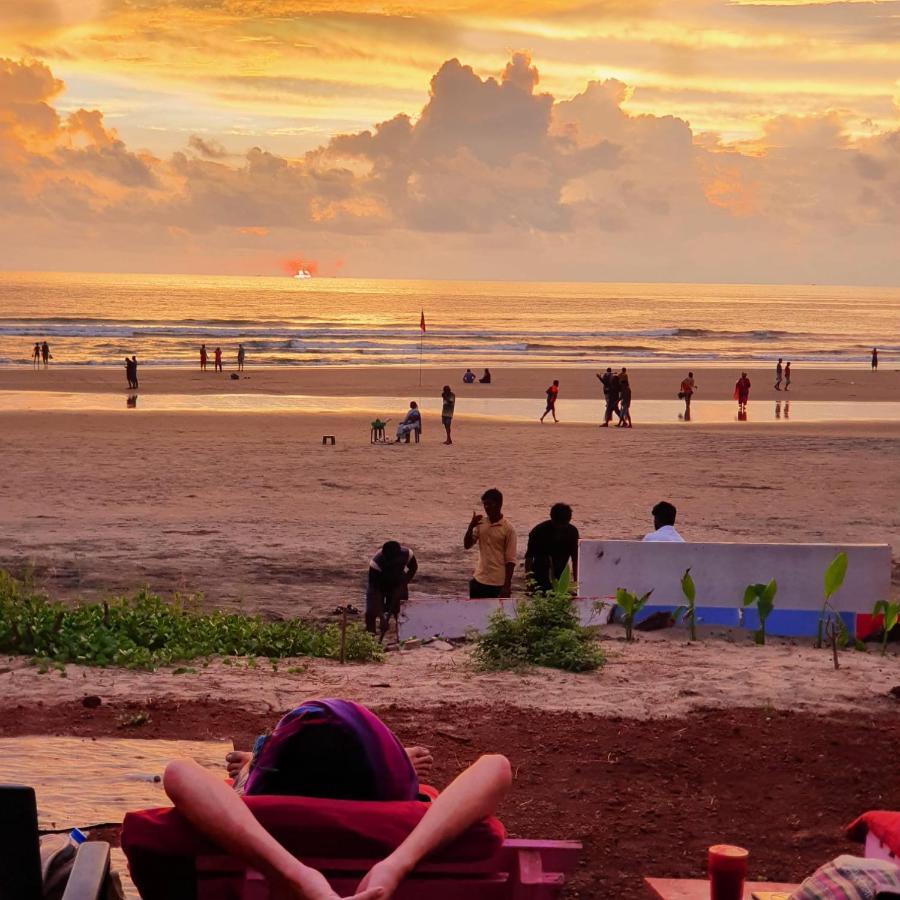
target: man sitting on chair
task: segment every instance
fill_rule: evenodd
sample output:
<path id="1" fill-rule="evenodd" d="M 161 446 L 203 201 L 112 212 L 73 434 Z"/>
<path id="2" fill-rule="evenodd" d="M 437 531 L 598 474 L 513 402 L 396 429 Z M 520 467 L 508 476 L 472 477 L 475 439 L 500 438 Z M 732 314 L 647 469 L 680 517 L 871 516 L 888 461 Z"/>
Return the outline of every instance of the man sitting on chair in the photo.
<path id="1" fill-rule="evenodd" d="M 404 418 L 398 425 L 396 433 L 396 442 L 400 442 L 404 435 L 409 441 L 409 436 L 413 431 L 417 431 L 421 433 L 421 415 L 416 402 L 411 401 L 409 410 Z"/>

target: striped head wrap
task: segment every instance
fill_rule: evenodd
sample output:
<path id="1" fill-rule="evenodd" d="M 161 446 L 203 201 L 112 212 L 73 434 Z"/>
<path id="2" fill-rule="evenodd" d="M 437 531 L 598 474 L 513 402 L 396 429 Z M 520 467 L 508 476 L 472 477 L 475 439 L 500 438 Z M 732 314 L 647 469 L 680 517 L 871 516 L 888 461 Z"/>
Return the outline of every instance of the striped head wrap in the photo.
<path id="1" fill-rule="evenodd" d="M 374 713 L 357 703 L 337 699 L 310 700 L 285 715 L 278 723 L 272 733 L 256 744 L 244 794 L 287 795 L 356 800 L 395 801 L 416 799 L 418 782 L 410 760 L 398 739 Z"/>

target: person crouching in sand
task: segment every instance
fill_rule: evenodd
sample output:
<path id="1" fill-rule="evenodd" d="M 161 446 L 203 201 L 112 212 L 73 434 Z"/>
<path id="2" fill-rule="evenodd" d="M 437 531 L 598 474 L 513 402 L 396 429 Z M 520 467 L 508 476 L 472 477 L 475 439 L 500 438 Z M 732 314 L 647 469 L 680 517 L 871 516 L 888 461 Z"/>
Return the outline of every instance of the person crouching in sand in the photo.
<path id="1" fill-rule="evenodd" d="M 283 717 L 269 736 L 258 739 L 239 790 L 245 795 L 287 795 L 358 801 L 415 801 L 420 785 L 413 756 L 378 717 L 361 705 L 343 700 L 309 700 Z M 164 772 L 163 787 L 179 813 L 214 843 L 264 875 L 278 900 L 340 900 L 323 874 L 298 860 L 264 829 L 238 792 L 194 760 L 171 761 Z M 421 860 L 494 812 L 510 789 L 512 778 L 509 761 L 501 755 L 484 755 L 463 772 L 432 803 L 408 837 L 364 876 L 351 900 L 388 900 Z M 133 878 L 144 900 L 162 900 L 162 894 L 142 882 L 140 866 L 131 865 Z M 127 851 L 127 825 L 122 842 Z"/>

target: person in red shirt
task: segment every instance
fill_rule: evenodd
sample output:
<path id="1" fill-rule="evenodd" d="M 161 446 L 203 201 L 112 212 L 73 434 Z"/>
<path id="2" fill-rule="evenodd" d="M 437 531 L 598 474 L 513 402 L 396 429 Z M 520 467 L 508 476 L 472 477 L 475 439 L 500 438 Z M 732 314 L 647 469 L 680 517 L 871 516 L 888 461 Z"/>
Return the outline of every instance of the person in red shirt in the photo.
<path id="1" fill-rule="evenodd" d="M 751 383 L 746 372 L 742 372 L 740 379 L 736 383 L 733 398 L 738 401 L 739 410 L 739 414 L 746 415 L 746 407 L 748 402 Z"/>
<path id="2" fill-rule="evenodd" d="M 541 423 L 549 412 L 552 415 L 554 423 L 558 422 L 555 410 L 556 401 L 558 396 L 559 388 L 559 380 L 554 380 L 552 385 L 546 391 L 547 398 L 545 411 L 540 418 Z"/>

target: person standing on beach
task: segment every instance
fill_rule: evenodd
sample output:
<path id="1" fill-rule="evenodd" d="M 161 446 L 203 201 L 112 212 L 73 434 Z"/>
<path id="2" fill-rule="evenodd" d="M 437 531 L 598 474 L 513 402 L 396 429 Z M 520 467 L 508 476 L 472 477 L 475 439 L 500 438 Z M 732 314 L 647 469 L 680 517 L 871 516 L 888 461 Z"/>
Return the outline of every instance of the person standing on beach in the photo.
<path id="1" fill-rule="evenodd" d="M 751 383 L 746 372 L 742 372 L 740 379 L 736 383 L 733 398 L 738 402 L 739 414 L 746 414 L 746 407 L 748 402 Z"/>
<path id="2" fill-rule="evenodd" d="M 871 361 L 871 369 L 874 371 L 878 369 L 878 353 L 877 348 L 873 348 L 872 352 Z"/>
<path id="3" fill-rule="evenodd" d="M 780 391 L 783 378 L 783 359 L 779 357 L 776 369 L 776 377 L 774 387 L 775 390 Z"/>
<path id="4" fill-rule="evenodd" d="M 34 345 L 32 357 L 33 361 L 33 367 L 36 369 L 40 368 L 41 358 L 41 344 L 37 341 Z"/>
<path id="5" fill-rule="evenodd" d="M 245 350 L 243 344 L 238 344 L 237 361 L 237 366 L 238 372 L 243 372 L 244 370 Z"/>
<path id="6" fill-rule="evenodd" d="M 572 510 L 568 504 L 556 503 L 551 507 L 549 519 L 535 526 L 529 534 L 525 558 L 526 578 L 530 592 L 534 590 L 545 592 L 550 590 L 553 582 L 561 577 L 567 566 L 571 565 L 573 581 L 577 581 L 578 571 L 578 552 L 579 530 L 571 524 Z"/>
<path id="7" fill-rule="evenodd" d="M 200 367 L 201 371 L 207 371 L 207 364 L 208 356 L 206 346 L 207 345 L 203 344 L 200 349 Z"/>
<path id="8" fill-rule="evenodd" d="M 540 418 L 540 421 L 543 422 L 547 414 L 551 412 L 554 423 L 558 422 L 555 410 L 559 389 L 559 380 L 554 380 L 552 384 L 546 391 L 547 398 L 545 411 Z"/>
<path id="9" fill-rule="evenodd" d="M 452 444 L 451 431 L 452 423 L 455 407 L 455 395 L 452 391 L 449 385 L 444 385 L 442 392 L 442 424 L 445 428 L 446 434 L 445 446 Z"/>
<path id="10" fill-rule="evenodd" d="M 786 393 L 789 389 L 791 381 L 791 362 L 789 361 L 785 364 L 784 373 L 784 381 L 785 385 L 784 389 Z"/>
<path id="11" fill-rule="evenodd" d="M 214 353 L 214 371 L 219 372 L 223 372 L 222 359 L 222 352 L 220 347 L 216 347 Z"/>
<path id="12" fill-rule="evenodd" d="M 693 393 L 697 390 L 693 372 L 689 371 L 687 376 L 681 383 L 679 394 L 679 398 L 684 400 L 685 404 L 684 419 L 690 420 L 690 412 L 691 400 Z"/>
<path id="13" fill-rule="evenodd" d="M 622 416 L 621 410 L 619 405 L 621 396 L 621 382 L 619 374 L 615 373 L 611 373 L 609 377 L 606 407 L 604 415 L 604 421 L 600 427 L 609 427 L 613 414 L 617 415 L 621 424 Z"/>
<path id="14" fill-rule="evenodd" d="M 469 584 L 469 599 L 498 598 L 507 598 L 511 596 L 511 584 L 516 562 L 516 532 L 502 514 L 503 495 L 497 488 L 490 488 L 480 497 L 487 517 L 474 512 L 464 536 L 463 544 L 466 551 L 478 545 L 478 560 L 473 576 Z"/>
<path id="15" fill-rule="evenodd" d="M 135 379 L 132 360 L 126 356 L 125 359 L 125 369 L 128 386 L 129 389 L 134 389 L 134 383 Z"/>
<path id="16" fill-rule="evenodd" d="M 49 359 L 53 358 L 51 357 L 49 345 L 46 340 L 41 343 L 41 356 L 44 369 L 48 368 Z"/>
<path id="17" fill-rule="evenodd" d="M 131 359 L 132 367 L 133 388 L 136 390 L 139 386 L 138 377 L 138 362 L 136 358 L 136 355 L 132 355 Z"/>
<path id="18" fill-rule="evenodd" d="M 628 374 L 624 366 L 619 376 L 620 394 L 620 406 L 618 427 L 632 428 L 630 410 L 630 406 L 632 397 L 632 393 Z"/>

